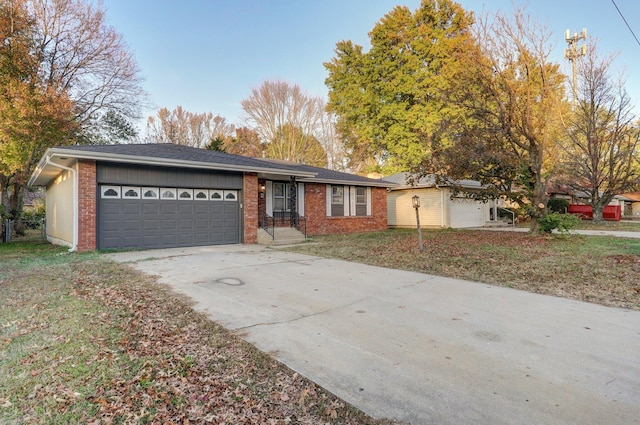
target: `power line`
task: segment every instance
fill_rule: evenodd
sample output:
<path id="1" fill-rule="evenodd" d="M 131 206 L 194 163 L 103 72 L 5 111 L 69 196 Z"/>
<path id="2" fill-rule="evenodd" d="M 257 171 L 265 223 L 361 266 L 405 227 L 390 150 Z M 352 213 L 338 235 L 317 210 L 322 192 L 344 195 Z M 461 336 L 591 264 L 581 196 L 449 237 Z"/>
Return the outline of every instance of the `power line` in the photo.
<path id="1" fill-rule="evenodd" d="M 620 10 L 615 2 L 615 0 L 611 0 L 613 4 L 623 20 L 629 30 L 635 39 L 638 45 L 640 45 L 640 41 L 630 26 L 622 12 Z"/>

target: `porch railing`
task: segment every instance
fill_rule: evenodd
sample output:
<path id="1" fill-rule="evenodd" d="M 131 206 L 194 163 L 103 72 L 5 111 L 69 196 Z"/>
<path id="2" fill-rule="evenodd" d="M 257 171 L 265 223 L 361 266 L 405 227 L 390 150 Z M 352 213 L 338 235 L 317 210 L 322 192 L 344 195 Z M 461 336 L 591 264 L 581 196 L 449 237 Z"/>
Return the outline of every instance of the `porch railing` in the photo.
<path id="1" fill-rule="evenodd" d="M 500 207 L 496 207 L 497 209 L 497 210 L 505 212 L 510 214 L 512 217 L 511 223 L 512 227 L 515 227 L 516 219 L 516 213 L 508 209 Z"/>
<path id="2" fill-rule="evenodd" d="M 272 238 L 272 240 L 275 240 L 275 221 L 274 217 L 272 217 L 265 213 L 265 214 L 260 217 L 259 223 L 258 223 L 260 228 L 264 229 Z"/>
<path id="3" fill-rule="evenodd" d="M 296 212 L 282 211 L 273 211 L 273 217 L 265 213 L 261 218 L 258 225 L 265 230 L 274 240 L 275 238 L 275 226 L 283 227 L 287 226 L 296 228 L 299 231 L 304 235 L 305 239 L 307 238 L 306 227 L 306 218 L 300 215 Z"/>

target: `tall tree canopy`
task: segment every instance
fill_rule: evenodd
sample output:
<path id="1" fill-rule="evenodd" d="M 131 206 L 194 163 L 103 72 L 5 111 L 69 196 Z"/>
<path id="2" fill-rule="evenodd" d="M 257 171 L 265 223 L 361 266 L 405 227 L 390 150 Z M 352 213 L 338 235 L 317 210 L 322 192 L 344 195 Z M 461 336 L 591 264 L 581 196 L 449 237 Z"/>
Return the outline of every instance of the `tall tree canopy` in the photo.
<path id="1" fill-rule="evenodd" d="M 386 172 L 407 171 L 417 168 L 430 154 L 432 148 L 448 141 L 446 129 L 451 118 L 459 113 L 455 107 L 445 101 L 445 95 L 460 69 L 459 56 L 472 47 L 474 42 L 470 32 L 473 17 L 454 1 L 423 0 L 421 5 L 413 14 L 407 7 L 398 6 L 380 20 L 370 33 L 371 49 L 367 52 L 350 41 L 343 41 L 337 44 L 335 57 L 324 65 L 329 73 L 326 83 L 329 89 L 328 110 L 337 114 L 337 129 L 341 134 L 353 168 L 362 168 L 363 164 L 376 165 Z"/>
<path id="2" fill-rule="evenodd" d="M 18 214 L 21 208 L 24 186 L 36 163 L 49 146 L 77 143 L 99 142 L 105 139 L 105 131 L 116 131 L 110 137 L 122 135 L 131 130 L 128 119 L 137 118 L 140 105 L 144 99 L 139 72 L 135 60 L 119 34 L 105 23 L 103 4 L 86 3 L 80 0 L 0 0 L 0 129 L 0 190 L 3 194 L 2 202 L 5 209 Z"/>
<path id="3" fill-rule="evenodd" d="M 594 221 L 601 221 L 603 208 L 608 205 L 615 195 L 638 189 L 640 181 L 640 129 L 636 117 L 632 112 L 633 106 L 621 80 L 616 80 L 612 74 L 611 67 L 614 56 L 599 58 L 595 42 L 591 41 L 586 56 L 580 58 L 577 64 L 577 77 L 578 83 L 575 107 L 566 117 L 566 132 L 567 140 L 562 154 L 563 174 L 562 182 L 578 192 L 587 195 L 586 203 L 592 206 Z"/>
<path id="4" fill-rule="evenodd" d="M 566 107 L 564 100 L 564 76 L 559 70 L 559 65 L 550 61 L 550 33 L 544 26 L 540 26 L 521 10 L 516 9 L 511 17 L 500 13 L 480 19 L 473 27 L 479 48 L 468 52 L 460 57 L 464 72 L 459 75 L 455 89 L 450 91 L 450 100 L 464 110 L 465 120 L 457 125 L 457 134 L 450 147 L 443 149 L 442 156 L 445 160 L 442 169 L 449 177 L 478 179 L 492 188 L 491 197 L 505 196 L 521 204 L 532 218 L 532 232 L 539 233 L 537 219 L 545 215 L 547 200 L 546 187 L 553 172 L 562 136 L 560 118 Z"/>
<path id="5" fill-rule="evenodd" d="M 248 126 L 258 134 L 264 146 L 265 156 L 277 159 L 323 166 L 327 164 L 326 154 L 318 140 L 317 134 L 321 131 L 324 111 L 324 101 L 319 97 L 313 97 L 303 92 L 298 85 L 292 85 L 283 81 L 266 81 L 259 87 L 253 89 L 250 96 L 243 100 L 241 104 Z"/>
<path id="6" fill-rule="evenodd" d="M 158 110 L 156 117 L 148 117 L 146 141 L 153 143 L 171 143 L 201 148 L 205 148 L 215 141 L 223 141 L 232 136 L 235 129 L 233 124 L 229 124 L 224 117 L 209 112 L 205 113 L 195 113 L 184 110 L 180 105 L 173 110 L 165 108 Z"/>

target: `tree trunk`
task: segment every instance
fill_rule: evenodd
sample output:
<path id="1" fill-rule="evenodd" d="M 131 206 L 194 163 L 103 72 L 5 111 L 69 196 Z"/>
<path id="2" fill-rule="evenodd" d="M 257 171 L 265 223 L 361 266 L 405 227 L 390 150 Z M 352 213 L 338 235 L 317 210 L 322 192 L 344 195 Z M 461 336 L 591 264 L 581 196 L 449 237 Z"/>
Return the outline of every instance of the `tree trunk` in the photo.
<path id="1" fill-rule="evenodd" d="M 546 192 L 546 184 L 543 180 L 541 171 L 542 163 L 541 152 L 533 142 L 529 149 L 530 164 L 529 169 L 531 175 L 531 179 L 533 184 L 530 215 L 531 217 L 530 234 L 536 236 L 541 234 L 540 226 L 538 220 L 546 215 L 547 211 L 546 210 L 548 200 Z"/>
<path id="2" fill-rule="evenodd" d="M 599 205 L 592 208 L 592 212 L 593 222 L 599 223 L 603 222 L 603 210 L 602 206 L 599 206 Z"/>

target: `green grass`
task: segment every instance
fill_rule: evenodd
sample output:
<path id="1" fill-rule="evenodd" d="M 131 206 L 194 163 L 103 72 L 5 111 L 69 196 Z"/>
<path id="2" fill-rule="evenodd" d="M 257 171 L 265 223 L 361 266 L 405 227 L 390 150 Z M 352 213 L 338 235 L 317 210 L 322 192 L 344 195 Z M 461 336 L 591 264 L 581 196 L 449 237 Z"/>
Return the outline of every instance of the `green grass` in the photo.
<path id="1" fill-rule="evenodd" d="M 271 418 L 283 423 L 387 424 L 392 422 L 373 420 L 285 367 L 193 310 L 189 302 L 147 276 L 126 266 L 109 261 L 99 254 L 69 254 L 66 249 L 43 243 L 12 242 L 0 245 L 0 424 L 75 424 L 98 423 L 128 424 L 159 423 L 267 423 Z"/>
<path id="2" fill-rule="evenodd" d="M 337 258 L 385 267 L 414 271 L 510 287 L 533 292 L 570 298 L 614 306 L 640 310 L 640 239 L 621 238 L 597 236 L 563 235 L 533 237 L 525 233 L 478 230 L 423 230 L 424 253 L 418 251 L 416 230 L 397 229 L 376 233 L 314 237 L 313 242 L 289 248 L 288 250 L 326 257 Z"/>

